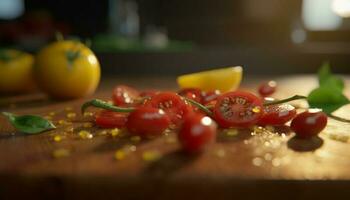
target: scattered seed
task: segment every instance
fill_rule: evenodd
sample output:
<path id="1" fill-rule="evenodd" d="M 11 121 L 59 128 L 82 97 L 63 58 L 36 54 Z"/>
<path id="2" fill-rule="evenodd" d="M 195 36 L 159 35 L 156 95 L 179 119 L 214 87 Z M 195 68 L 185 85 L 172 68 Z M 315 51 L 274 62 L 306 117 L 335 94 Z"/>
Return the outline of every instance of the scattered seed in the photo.
<path id="1" fill-rule="evenodd" d="M 126 153 L 122 150 L 117 150 L 114 155 L 114 158 L 117 160 L 122 160 L 126 157 Z"/>
<path id="2" fill-rule="evenodd" d="M 116 128 L 113 129 L 109 131 L 111 132 L 109 132 L 112 137 L 115 137 L 119 135 L 120 133 L 120 129 Z"/>
<path id="3" fill-rule="evenodd" d="M 55 112 L 51 112 L 50 111 L 49 116 L 55 116 L 57 114 Z"/>
<path id="4" fill-rule="evenodd" d="M 153 161 L 157 160 L 161 158 L 161 154 L 157 151 L 145 151 L 144 153 L 143 151 L 142 158 L 145 161 Z"/>
<path id="5" fill-rule="evenodd" d="M 225 132 L 226 136 L 233 137 L 238 135 L 238 130 L 236 129 L 227 129 Z"/>
<path id="6" fill-rule="evenodd" d="M 89 122 L 87 122 L 83 124 L 84 129 L 85 128 L 89 128 L 93 127 L 93 123 Z"/>
<path id="7" fill-rule="evenodd" d="M 225 157 L 226 153 L 224 149 L 220 149 L 216 151 L 216 156 L 220 158 L 221 158 Z"/>
<path id="8" fill-rule="evenodd" d="M 55 135 L 53 138 L 54 141 L 57 142 L 61 142 L 63 138 L 59 135 Z"/>
<path id="9" fill-rule="evenodd" d="M 252 112 L 256 113 L 260 113 L 261 112 L 261 108 L 259 106 L 255 106 L 252 110 Z"/>
<path id="10" fill-rule="evenodd" d="M 59 148 L 61 149 L 57 149 L 53 151 L 52 156 L 55 158 L 59 158 L 66 157 L 70 155 L 70 150 L 63 148 Z"/>
<path id="11" fill-rule="evenodd" d="M 83 139 L 92 139 L 93 137 L 93 136 L 90 132 L 85 130 L 81 130 L 82 131 L 78 131 L 80 132 L 78 133 L 80 138 Z"/>
<path id="12" fill-rule="evenodd" d="M 76 113 L 72 112 L 68 113 L 67 113 L 66 117 L 67 115 L 67 118 L 71 119 L 76 117 Z"/>
<path id="13" fill-rule="evenodd" d="M 108 134 L 109 133 L 105 130 L 103 130 L 99 132 L 98 133 L 99 136 L 104 136 Z"/>
<path id="14" fill-rule="evenodd" d="M 72 111 L 74 109 L 72 107 L 68 106 L 69 107 L 65 107 L 65 111 Z"/>
<path id="15" fill-rule="evenodd" d="M 48 120 L 52 120 L 52 117 L 50 116 L 44 116 L 44 118 Z"/>
<path id="16" fill-rule="evenodd" d="M 86 117 L 92 117 L 93 115 L 93 113 L 91 112 L 84 112 L 83 116 Z"/>
<path id="17" fill-rule="evenodd" d="M 140 142 L 141 141 L 141 137 L 139 136 L 132 136 L 131 138 L 130 136 L 130 141 L 136 143 Z"/>

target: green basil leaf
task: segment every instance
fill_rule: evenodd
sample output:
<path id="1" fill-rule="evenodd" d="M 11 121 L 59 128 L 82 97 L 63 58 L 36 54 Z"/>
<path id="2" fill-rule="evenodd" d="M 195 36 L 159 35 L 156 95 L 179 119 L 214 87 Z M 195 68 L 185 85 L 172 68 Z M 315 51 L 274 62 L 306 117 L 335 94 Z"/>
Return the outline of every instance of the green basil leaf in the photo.
<path id="1" fill-rule="evenodd" d="M 339 108 L 349 103 L 349 101 L 346 96 L 344 96 L 342 92 L 339 88 L 335 87 L 326 86 L 322 87 L 322 86 L 318 88 L 317 88 L 310 92 L 307 99 L 310 108 L 318 108 L 322 109 L 325 113 L 330 114 Z"/>
<path id="2" fill-rule="evenodd" d="M 24 133 L 31 134 L 35 134 L 39 133 L 56 128 L 53 123 L 39 116 L 31 115 L 29 115 L 17 116 L 11 113 L 5 112 L 1 113 L 7 117 L 7 118 L 12 125 L 18 130 Z"/>
<path id="3" fill-rule="evenodd" d="M 341 90 L 343 90 L 345 85 L 343 80 L 339 77 L 336 76 L 332 74 L 330 69 L 330 65 L 327 61 L 327 63 L 324 63 L 318 72 L 318 78 L 320 87 L 321 86 L 332 87 L 337 88 Z"/>

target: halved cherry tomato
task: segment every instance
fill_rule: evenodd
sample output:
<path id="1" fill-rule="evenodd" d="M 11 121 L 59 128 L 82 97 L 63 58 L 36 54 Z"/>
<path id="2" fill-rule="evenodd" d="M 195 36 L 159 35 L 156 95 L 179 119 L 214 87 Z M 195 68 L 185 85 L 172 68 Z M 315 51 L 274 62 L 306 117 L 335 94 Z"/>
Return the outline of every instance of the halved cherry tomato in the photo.
<path id="1" fill-rule="evenodd" d="M 119 85 L 114 88 L 112 98 L 115 106 L 123 106 L 134 103 L 135 99 L 139 97 L 139 91 L 131 87 L 124 85 Z"/>
<path id="2" fill-rule="evenodd" d="M 179 95 L 193 100 L 199 103 L 203 102 L 202 101 L 202 91 L 200 89 L 192 88 L 187 88 L 180 90 L 178 93 Z"/>
<path id="3" fill-rule="evenodd" d="M 102 111 L 101 111 L 95 115 L 95 122 L 99 127 L 106 128 L 121 128 L 125 126 L 127 119 L 128 114 L 118 113 L 111 111 L 104 110 Z"/>
<path id="4" fill-rule="evenodd" d="M 203 92 L 202 95 L 202 104 L 206 105 L 209 104 L 210 104 L 217 99 L 217 97 L 222 93 L 218 90 L 210 90 L 212 91 Z"/>
<path id="5" fill-rule="evenodd" d="M 217 126 L 215 122 L 210 118 L 204 115 L 198 114 L 191 114 L 186 116 L 178 135 L 179 140 L 184 150 L 189 153 L 194 153 L 202 151 L 211 143 L 215 140 L 216 136 Z"/>
<path id="6" fill-rule="evenodd" d="M 264 113 L 260 120 L 259 120 L 258 124 L 263 125 L 282 125 L 289 121 L 295 117 L 297 113 L 295 107 L 289 104 L 282 104 L 278 105 L 273 105 L 264 107 Z"/>
<path id="7" fill-rule="evenodd" d="M 319 109 L 309 109 L 309 110 L 299 114 L 292 120 L 291 125 L 291 129 L 295 132 L 297 137 L 304 138 L 309 138 L 317 135 L 318 134 L 326 127 L 327 123 L 327 115 Z"/>
<path id="8" fill-rule="evenodd" d="M 225 128 L 234 127 L 248 127 L 252 125 L 257 123 L 263 114 L 263 109 L 262 100 L 253 94 L 248 92 L 238 91 L 229 92 L 222 95 L 218 97 L 217 102 L 215 106 L 213 115 L 215 120 L 220 126 Z"/>
<path id="9" fill-rule="evenodd" d="M 191 106 L 183 100 L 180 96 L 175 93 L 171 92 L 161 92 L 152 97 L 149 101 L 146 102 L 146 105 L 154 108 L 158 108 L 163 110 L 167 113 L 170 118 L 171 122 L 176 125 L 180 125 L 182 121 L 184 116 L 193 111 Z"/>
<path id="10" fill-rule="evenodd" d="M 276 90 L 277 85 L 275 81 L 270 81 L 263 83 L 259 86 L 258 91 L 260 95 L 264 97 L 273 94 Z"/>
<path id="11" fill-rule="evenodd" d="M 130 133 L 138 135 L 142 137 L 146 137 L 155 136 L 162 134 L 169 126 L 170 124 L 170 120 L 167 114 L 162 110 L 157 108 L 147 107 L 140 107 L 135 110 L 136 111 L 131 112 L 129 116 L 127 121 L 126 126 Z"/>

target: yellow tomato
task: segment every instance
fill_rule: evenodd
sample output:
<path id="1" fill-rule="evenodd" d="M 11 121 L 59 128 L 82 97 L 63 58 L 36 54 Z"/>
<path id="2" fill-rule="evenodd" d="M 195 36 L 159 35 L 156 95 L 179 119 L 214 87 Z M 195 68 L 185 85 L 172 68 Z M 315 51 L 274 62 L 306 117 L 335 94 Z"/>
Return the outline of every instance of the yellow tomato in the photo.
<path id="1" fill-rule="evenodd" d="M 236 89 L 239 87 L 242 77 L 242 67 L 237 66 L 235 67 L 230 67 L 211 70 L 200 72 L 189 74 L 182 75 L 177 78 L 178 85 L 182 88 L 197 88 L 205 91 L 216 90 L 220 90 L 221 92 L 225 92 Z"/>
<path id="2" fill-rule="evenodd" d="M 37 55 L 34 70 L 35 77 L 40 88 L 41 88 L 51 96 L 55 98 L 63 99 L 78 98 L 92 94 L 97 88 L 100 78 L 100 65 L 94 53 L 85 45 L 77 41 L 64 40 L 55 42 L 42 49 Z"/>
<path id="3" fill-rule="evenodd" d="M 23 91 L 29 89 L 34 85 L 32 77 L 32 68 L 34 60 L 33 56 L 27 53 L 15 50 L 9 50 L 1 50 L 0 55 L 0 92 L 10 93 Z"/>

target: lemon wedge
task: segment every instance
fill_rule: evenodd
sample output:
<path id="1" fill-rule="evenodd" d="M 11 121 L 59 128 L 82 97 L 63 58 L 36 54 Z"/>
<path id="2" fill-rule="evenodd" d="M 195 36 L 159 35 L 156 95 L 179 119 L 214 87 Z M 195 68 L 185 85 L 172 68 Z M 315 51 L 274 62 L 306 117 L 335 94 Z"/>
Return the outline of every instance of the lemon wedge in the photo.
<path id="1" fill-rule="evenodd" d="M 241 66 L 236 66 L 234 67 L 229 67 L 211 70 L 194 73 L 182 75 L 177 78 L 177 82 L 180 88 L 197 88 L 205 91 L 216 90 L 220 90 L 221 92 L 225 92 L 237 89 L 239 87 L 242 77 L 243 70 Z"/>

